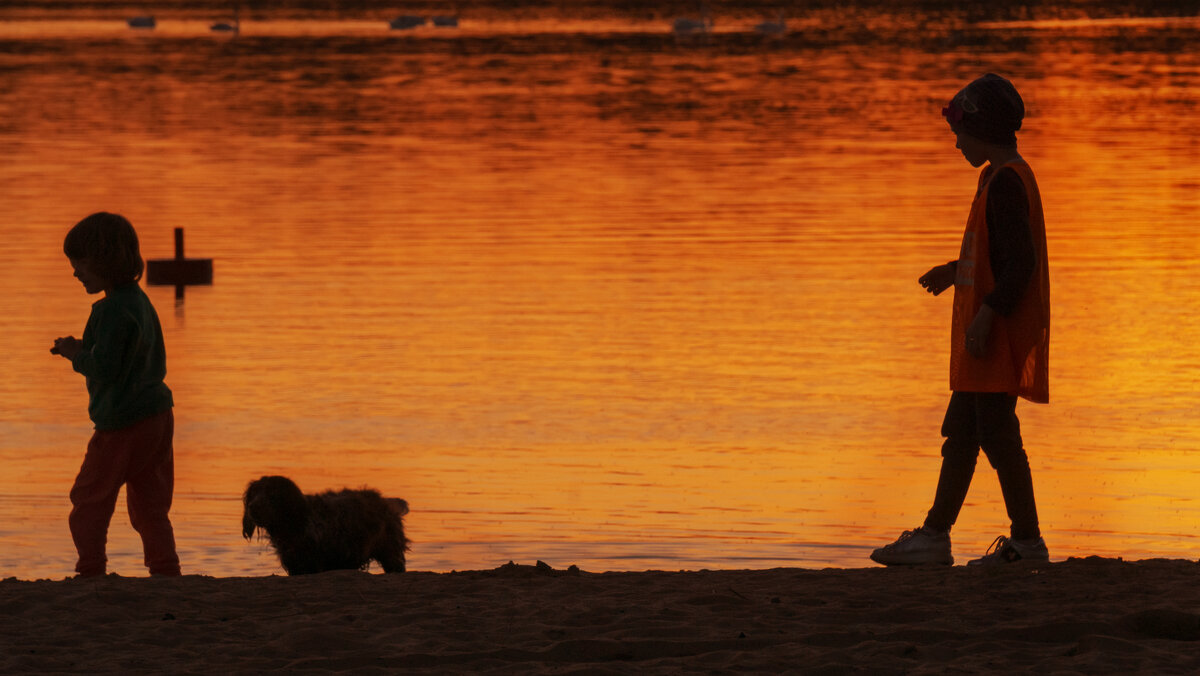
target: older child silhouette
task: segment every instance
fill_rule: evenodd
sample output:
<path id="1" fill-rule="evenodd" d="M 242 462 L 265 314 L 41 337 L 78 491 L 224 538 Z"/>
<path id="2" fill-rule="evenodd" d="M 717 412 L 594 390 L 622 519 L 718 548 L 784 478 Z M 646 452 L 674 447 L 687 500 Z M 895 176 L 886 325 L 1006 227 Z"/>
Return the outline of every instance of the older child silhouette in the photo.
<path id="1" fill-rule="evenodd" d="M 950 375 L 952 393 L 943 424 L 942 466 L 933 504 L 923 524 L 873 552 L 870 558 L 883 564 L 953 564 L 949 532 L 957 518 L 968 491 L 981 447 L 997 474 L 1011 525 L 1010 536 L 999 536 L 983 557 L 968 564 L 1043 563 L 1050 558 L 1040 531 L 1030 470 L 1015 409 L 1018 396 L 1040 403 L 1048 403 L 1049 280 L 1044 221 L 1039 191 L 1032 171 L 1017 149 L 1016 131 L 1021 127 L 1025 106 L 1015 87 L 1005 78 L 989 73 L 962 88 L 943 110 L 965 159 L 975 168 L 985 164 L 967 222 L 958 260 L 933 268 L 918 280 L 934 296 L 954 286 Z"/>

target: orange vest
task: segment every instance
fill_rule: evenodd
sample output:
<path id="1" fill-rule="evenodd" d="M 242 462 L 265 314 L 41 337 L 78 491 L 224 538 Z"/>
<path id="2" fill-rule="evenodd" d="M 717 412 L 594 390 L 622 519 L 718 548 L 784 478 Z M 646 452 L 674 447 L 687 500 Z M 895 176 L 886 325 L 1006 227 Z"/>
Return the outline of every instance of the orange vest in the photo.
<path id="1" fill-rule="evenodd" d="M 965 346 L 966 333 L 986 297 L 994 287 L 994 277 L 990 266 L 988 232 L 986 217 L 990 179 L 997 172 L 984 169 L 968 219 L 957 266 L 953 310 L 950 382 L 951 390 L 969 392 L 1006 392 L 1039 403 L 1048 403 L 1048 366 L 1050 313 L 1048 265 L 1044 219 L 1039 191 L 1031 169 L 1024 161 L 1019 160 L 1003 165 L 1016 171 L 1024 185 L 1029 204 L 1029 221 L 1035 253 L 1036 269 L 1021 300 L 1010 316 L 996 315 L 988 340 L 985 357 L 977 358 L 968 353 Z"/>

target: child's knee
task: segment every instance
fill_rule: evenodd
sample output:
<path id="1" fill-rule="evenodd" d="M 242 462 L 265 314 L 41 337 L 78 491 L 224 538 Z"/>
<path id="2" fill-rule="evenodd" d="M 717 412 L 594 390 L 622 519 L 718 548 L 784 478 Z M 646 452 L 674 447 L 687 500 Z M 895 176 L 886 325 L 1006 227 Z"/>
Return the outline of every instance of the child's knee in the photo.
<path id="1" fill-rule="evenodd" d="M 1029 468 L 1027 456 L 1020 439 L 1001 438 L 985 440 L 983 450 L 992 468 L 1000 473 L 1013 472 L 1028 472 Z"/>
<path id="2" fill-rule="evenodd" d="M 151 533 L 164 530 L 171 530 L 172 526 L 167 511 L 156 509 L 149 510 L 141 509 L 129 509 L 129 516 L 130 522 L 134 529 L 140 533 Z"/>
<path id="3" fill-rule="evenodd" d="M 980 449 L 979 445 L 975 440 L 962 437 L 957 437 L 951 436 L 946 438 L 942 446 L 941 454 L 944 459 L 957 462 L 969 463 L 973 465 L 976 461 Z"/>

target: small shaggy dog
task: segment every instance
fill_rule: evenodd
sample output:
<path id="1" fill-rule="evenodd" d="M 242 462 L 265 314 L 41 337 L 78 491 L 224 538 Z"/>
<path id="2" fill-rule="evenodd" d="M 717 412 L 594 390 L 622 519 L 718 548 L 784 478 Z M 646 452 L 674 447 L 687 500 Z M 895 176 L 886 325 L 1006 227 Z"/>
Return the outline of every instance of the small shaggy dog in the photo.
<path id="1" fill-rule="evenodd" d="M 382 497 L 378 491 L 370 489 L 331 491 L 305 496 L 294 482 L 284 476 L 265 476 L 249 483 L 244 495 L 243 535 L 248 541 L 259 527 L 265 532 L 279 557 L 281 565 L 290 576 L 341 569 L 366 569 L 373 558 L 388 573 L 405 571 L 405 555 L 410 545 L 404 534 L 402 517 L 408 513 L 408 505 L 403 499 Z"/>

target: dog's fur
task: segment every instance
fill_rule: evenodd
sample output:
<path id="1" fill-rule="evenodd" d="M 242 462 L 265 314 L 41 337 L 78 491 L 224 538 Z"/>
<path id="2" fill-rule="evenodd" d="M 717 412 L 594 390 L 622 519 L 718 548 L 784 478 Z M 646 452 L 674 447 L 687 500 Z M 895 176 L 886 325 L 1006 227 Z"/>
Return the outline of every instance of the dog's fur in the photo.
<path id="1" fill-rule="evenodd" d="M 366 569 L 373 558 L 388 573 L 405 571 L 405 553 L 410 546 L 404 534 L 402 517 L 408 513 L 408 505 L 403 499 L 382 497 L 378 491 L 370 489 L 332 491 L 306 496 L 293 481 L 283 476 L 265 476 L 249 483 L 244 494 L 243 535 L 248 541 L 260 527 L 266 534 L 278 555 L 281 565 L 290 576 L 342 569 Z"/>

